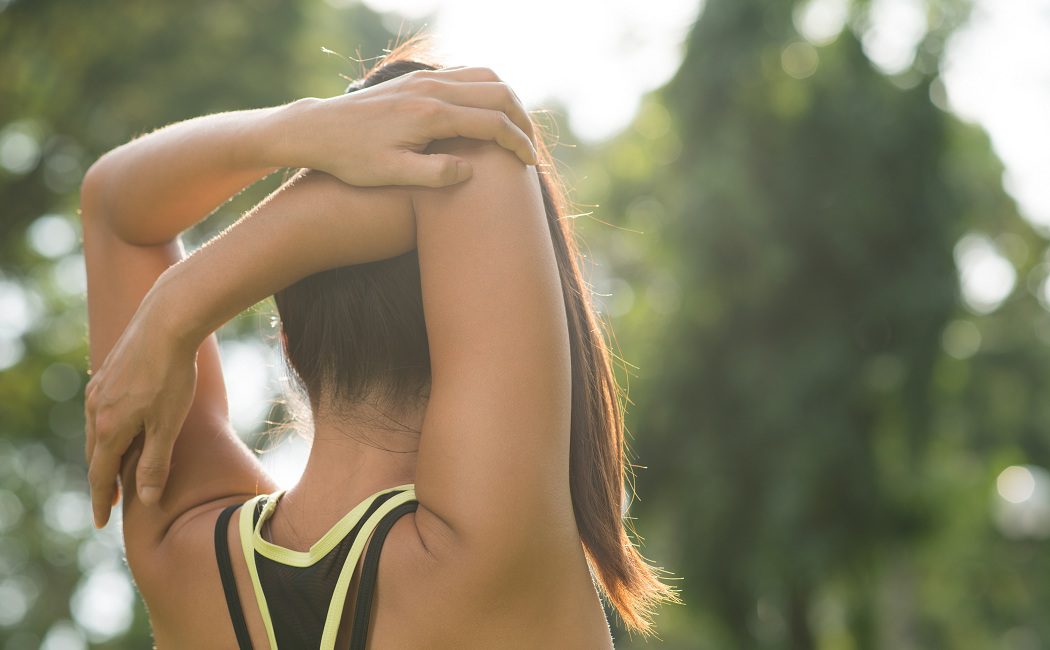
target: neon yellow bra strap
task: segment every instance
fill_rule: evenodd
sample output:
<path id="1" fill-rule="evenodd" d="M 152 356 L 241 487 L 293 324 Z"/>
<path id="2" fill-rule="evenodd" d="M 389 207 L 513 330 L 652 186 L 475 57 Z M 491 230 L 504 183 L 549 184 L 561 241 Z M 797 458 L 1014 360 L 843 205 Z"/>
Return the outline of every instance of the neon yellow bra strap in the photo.
<path id="1" fill-rule="evenodd" d="M 401 504 L 417 499 L 413 484 L 406 484 L 375 493 L 356 507 L 339 521 L 307 552 L 299 552 L 272 544 L 261 537 L 261 526 L 272 513 L 278 502 L 287 490 L 282 490 L 271 495 L 260 494 L 243 504 L 240 514 L 239 529 L 242 549 L 248 568 L 259 609 L 264 622 L 271 650 L 277 650 L 277 644 L 267 603 L 258 575 L 254 554 L 256 550 L 273 560 L 294 566 L 309 566 L 325 555 L 343 537 L 351 530 L 376 497 L 393 491 L 405 490 L 385 502 L 366 520 L 354 541 L 340 573 L 326 619 L 319 650 L 334 650 L 339 623 L 342 615 L 350 582 L 366 542 L 383 516 Z M 253 523 L 254 512 L 260 499 L 269 497 L 257 523 Z"/>
<path id="2" fill-rule="evenodd" d="M 334 650 L 340 619 L 342 615 L 349 585 L 365 543 L 381 519 L 393 509 L 404 503 L 416 500 L 414 486 L 409 486 L 404 493 L 398 494 L 384 502 L 368 519 L 355 539 L 348 556 L 341 570 L 329 609 L 319 650 Z"/>
<path id="3" fill-rule="evenodd" d="M 264 593 L 258 576 L 252 544 L 254 530 L 253 523 L 253 514 L 260 499 L 269 496 L 265 494 L 260 494 L 246 502 L 240 509 L 239 530 L 242 549 L 249 571 L 257 602 L 266 630 L 271 650 L 277 650 L 277 646 L 271 618 L 269 612 Z M 272 498 L 269 503 L 270 508 L 276 502 Z"/>
<path id="4" fill-rule="evenodd" d="M 292 550 L 273 543 L 263 538 L 261 532 L 262 526 L 271 515 L 285 491 L 277 492 L 268 502 L 251 535 L 255 550 L 267 558 L 286 565 L 297 567 L 309 567 L 323 558 L 331 551 L 346 537 L 368 509 L 376 498 L 387 493 L 412 489 L 414 494 L 414 484 L 405 484 L 375 492 L 357 505 L 337 522 L 306 552 Z"/>

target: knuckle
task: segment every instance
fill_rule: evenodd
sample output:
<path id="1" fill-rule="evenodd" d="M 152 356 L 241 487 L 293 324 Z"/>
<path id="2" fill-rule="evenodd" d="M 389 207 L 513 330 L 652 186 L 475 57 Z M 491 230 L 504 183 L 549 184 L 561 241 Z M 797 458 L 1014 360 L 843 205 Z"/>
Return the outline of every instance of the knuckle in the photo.
<path id="1" fill-rule="evenodd" d="M 116 435 L 111 431 L 96 431 L 96 439 L 95 441 L 96 453 L 101 453 L 110 456 L 118 456 L 122 450 Z"/>
<path id="2" fill-rule="evenodd" d="M 489 67 L 482 66 L 477 68 L 478 74 L 482 77 L 489 81 L 500 81 L 499 76 Z"/>
<path id="3" fill-rule="evenodd" d="M 506 113 L 500 112 L 496 112 L 496 127 L 505 131 L 511 131 L 516 127 L 510 117 Z"/>
<path id="4" fill-rule="evenodd" d="M 166 474 L 168 469 L 167 464 L 163 459 L 155 458 L 142 458 L 139 463 L 138 471 L 141 476 L 150 479 L 162 479 Z"/>
<path id="5" fill-rule="evenodd" d="M 416 90 L 424 94 L 430 94 L 435 92 L 444 84 L 439 80 L 432 77 L 417 77 L 417 79 L 414 83 Z"/>
<path id="6" fill-rule="evenodd" d="M 433 77 L 434 71 L 427 69 L 416 69 L 408 72 L 404 75 L 410 82 L 415 83 Z"/>
<path id="7" fill-rule="evenodd" d="M 425 119 L 434 119 L 441 113 L 441 106 L 438 100 L 430 98 L 424 98 L 416 103 L 415 108 L 418 115 Z"/>
<path id="8" fill-rule="evenodd" d="M 499 91 L 503 94 L 504 98 L 509 104 L 513 104 L 517 103 L 517 95 L 508 84 L 502 81 L 498 81 Z"/>
<path id="9" fill-rule="evenodd" d="M 100 452 L 104 454 L 113 454 L 116 450 L 116 443 L 113 436 L 108 432 L 104 431 L 96 433 L 96 452 Z"/>
<path id="10" fill-rule="evenodd" d="M 85 387 L 85 400 L 84 402 L 86 410 L 92 411 L 97 407 L 98 395 L 96 388 L 97 386 L 90 383 Z"/>
<path id="11" fill-rule="evenodd" d="M 101 407 L 95 411 L 94 428 L 100 442 L 102 442 L 109 438 L 116 425 L 116 415 L 111 408 Z"/>
<path id="12" fill-rule="evenodd" d="M 454 182 L 457 177 L 457 166 L 455 161 L 449 160 L 442 165 L 440 172 L 440 177 L 443 186 Z"/>

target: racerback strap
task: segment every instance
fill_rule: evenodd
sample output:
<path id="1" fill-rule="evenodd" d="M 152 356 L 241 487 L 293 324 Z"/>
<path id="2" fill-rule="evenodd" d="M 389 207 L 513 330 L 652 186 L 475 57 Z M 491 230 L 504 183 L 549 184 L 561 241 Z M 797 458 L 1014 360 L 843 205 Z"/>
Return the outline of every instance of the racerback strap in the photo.
<path id="1" fill-rule="evenodd" d="M 221 512 L 216 523 L 215 534 L 215 549 L 218 566 L 228 608 L 240 650 L 252 650 L 252 646 L 246 623 L 241 606 L 236 584 L 229 552 L 228 539 L 228 522 L 233 514 L 242 504 L 233 504 Z"/>
<path id="2" fill-rule="evenodd" d="M 349 645 L 350 650 L 365 650 L 381 551 L 387 535 L 397 520 L 404 515 L 417 510 L 418 502 L 412 501 L 397 506 L 384 516 L 375 527 L 364 558 L 353 618 L 351 639 Z M 215 529 L 215 553 L 228 609 L 240 650 L 253 650 L 253 648 L 241 605 L 234 576 L 228 542 L 228 524 L 233 514 L 243 504 L 233 504 L 222 511 L 217 519 Z M 255 514 L 257 520 L 258 510 Z"/>
<path id="3" fill-rule="evenodd" d="M 377 525 L 368 546 L 363 565 L 358 588 L 352 627 L 352 634 L 350 642 L 350 650 L 365 650 L 371 611 L 380 555 L 387 534 L 397 520 L 402 516 L 417 509 L 419 502 L 412 501 L 400 505 L 391 510 Z"/>

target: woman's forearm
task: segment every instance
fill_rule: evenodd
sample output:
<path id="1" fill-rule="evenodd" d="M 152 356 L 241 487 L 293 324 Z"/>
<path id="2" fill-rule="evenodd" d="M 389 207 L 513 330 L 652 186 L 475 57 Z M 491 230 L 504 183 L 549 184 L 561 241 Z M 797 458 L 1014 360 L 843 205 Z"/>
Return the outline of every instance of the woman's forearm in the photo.
<path id="1" fill-rule="evenodd" d="M 328 269 L 394 257 L 415 248 L 415 223 L 410 194 L 406 189 L 392 186 L 369 188 L 349 186 L 322 172 L 312 171 L 300 173 L 230 227 L 183 260 L 165 270 L 142 303 L 156 315 L 156 325 L 172 336 L 173 342 L 196 348 L 204 338 L 232 317 L 270 295 L 307 276 Z"/>
<path id="2" fill-rule="evenodd" d="M 172 241 L 180 233 L 203 219 L 232 196 L 285 163 L 276 152 L 288 122 L 309 103 L 318 100 L 304 99 L 284 106 L 236 111 L 202 116 L 172 124 L 131 141 L 105 154 L 88 169 L 82 189 L 82 201 L 93 205 L 95 214 L 104 214 L 112 231 L 126 242 L 138 245 L 153 245 Z"/>
<path id="3" fill-rule="evenodd" d="M 103 215 L 111 232 L 129 244 L 148 246 L 168 243 L 246 186 L 282 166 L 323 170 L 353 186 L 419 185 L 438 187 L 464 181 L 470 176 L 470 164 L 447 155 L 425 155 L 424 150 L 431 141 L 459 137 L 498 141 L 528 164 L 535 164 L 535 152 L 529 137 L 531 121 L 515 95 L 488 69 L 459 68 L 447 71 L 416 71 L 352 93 L 324 99 L 304 98 L 282 106 L 212 114 L 172 124 L 111 150 L 91 166 L 81 186 L 81 203 L 92 214 Z"/>

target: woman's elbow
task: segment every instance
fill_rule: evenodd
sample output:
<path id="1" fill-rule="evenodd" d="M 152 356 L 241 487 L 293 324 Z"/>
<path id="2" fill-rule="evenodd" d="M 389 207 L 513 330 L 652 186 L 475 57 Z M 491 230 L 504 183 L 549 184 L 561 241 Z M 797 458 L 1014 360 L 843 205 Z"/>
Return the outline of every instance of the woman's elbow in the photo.
<path id="1" fill-rule="evenodd" d="M 79 213 L 82 223 L 88 219 L 95 220 L 106 211 L 105 200 L 108 182 L 108 174 L 103 157 L 90 166 L 83 178 L 80 188 L 79 200 L 80 208 Z"/>

